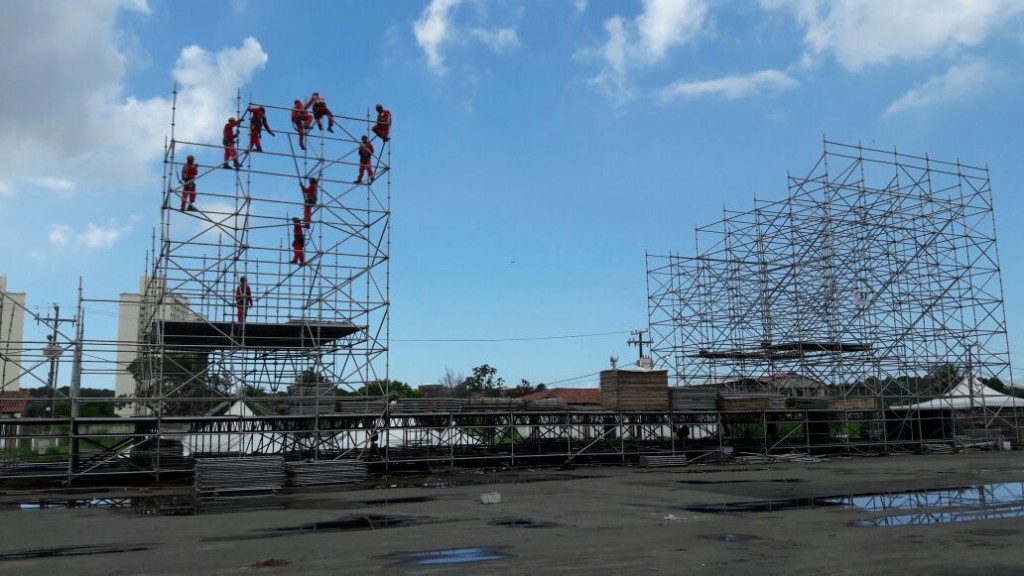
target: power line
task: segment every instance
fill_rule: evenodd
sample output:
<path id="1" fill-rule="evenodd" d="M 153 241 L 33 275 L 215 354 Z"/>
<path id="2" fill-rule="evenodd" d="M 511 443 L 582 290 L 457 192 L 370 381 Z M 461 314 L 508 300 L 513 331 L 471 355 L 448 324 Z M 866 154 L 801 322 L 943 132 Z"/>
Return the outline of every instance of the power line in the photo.
<path id="1" fill-rule="evenodd" d="M 549 386 L 583 379 L 598 375 L 600 374 L 600 372 L 592 373 L 571 378 L 549 382 L 544 382 L 545 386 Z"/>
<path id="2" fill-rule="evenodd" d="M 394 342 L 494 342 L 527 341 L 566 339 L 581 338 L 602 336 L 631 333 L 629 330 L 614 331 L 597 333 L 551 336 L 510 338 L 485 338 L 471 339 L 467 338 L 437 339 L 390 339 Z"/>

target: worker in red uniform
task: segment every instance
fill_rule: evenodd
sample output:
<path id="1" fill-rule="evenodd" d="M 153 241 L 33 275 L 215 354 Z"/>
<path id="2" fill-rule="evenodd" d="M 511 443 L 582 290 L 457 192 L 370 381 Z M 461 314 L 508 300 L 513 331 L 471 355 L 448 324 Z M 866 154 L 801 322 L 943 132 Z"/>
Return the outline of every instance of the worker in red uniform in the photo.
<path id="1" fill-rule="evenodd" d="M 304 214 L 303 227 L 309 230 L 310 226 L 312 209 L 317 203 L 317 195 L 318 181 L 315 177 L 310 177 L 308 186 L 304 187 L 300 184 L 300 188 L 303 194 L 304 206 Z"/>
<path id="2" fill-rule="evenodd" d="M 264 128 L 270 136 L 275 136 L 267 120 L 265 107 L 251 105 L 248 109 L 250 116 L 250 130 L 249 149 L 250 151 L 254 149 L 258 152 L 262 152 L 261 141 L 261 135 Z"/>
<path id="3" fill-rule="evenodd" d="M 296 217 L 292 217 L 293 229 L 293 241 L 292 245 L 293 249 L 293 258 L 291 262 L 293 264 L 297 264 L 301 266 L 305 265 L 305 255 L 304 250 L 305 242 L 305 238 L 301 221 Z"/>
<path id="4" fill-rule="evenodd" d="M 322 121 L 322 117 L 326 115 L 329 121 L 328 128 L 328 132 L 333 132 L 334 118 L 332 113 L 327 106 L 324 98 L 314 91 L 311 96 L 304 105 L 305 110 L 312 106 L 313 117 L 319 129 L 323 131 Z"/>
<path id="5" fill-rule="evenodd" d="M 381 103 L 377 103 L 375 107 L 377 114 L 376 124 L 372 127 L 372 131 L 384 142 L 388 142 L 390 138 L 391 116 L 391 112 L 383 107 Z"/>
<path id="6" fill-rule="evenodd" d="M 291 114 L 291 119 L 299 138 L 299 145 L 302 150 L 306 150 L 305 139 L 306 132 L 311 128 L 313 120 L 312 116 L 306 111 L 301 100 L 296 99 Z"/>
<path id="7" fill-rule="evenodd" d="M 250 288 L 245 277 L 243 276 L 239 278 L 239 283 L 235 291 L 235 297 L 237 309 L 237 314 L 238 324 L 245 323 L 248 308 L 252 306 L 253 301 Z"/>
<path id="8" fill-rule="evenodd" d="M 223 168 L 229 168 L 229 160 L 233 160 L 235 169 L 239 169 L 241 165 L 239 161 L 235 143 L 238 135 L 235 129 L 241 125 L 241 121 L 234 118 L 230 117 L 223 130 L 223 143 L 225 150 Z"/>
<path id="9" fill-rule="evenodd" d="M 195 180 L 198 175 L 198 167 L 195 163 L 194 155 L 188 155 L 186 163 L 182 168 L 181 178 L 183 189 L 181 197 L 181 211 L 186 210 L 186 200 L 188 210 L 193 211 L 197 210 L 194 205 L 196 197 L 196 185 Z"/>
<path id="10" fill-rule="evenodd" d="M 358 152 L 360 161 L 359 168 L 358 177 L 354 184 L 361 184 L 363 178 L 364 172 L 368 174 L 369 178 L 369 184 L 372 184 L 374 177 L 374 170 L 372 164 L 372 160 L 374 152 L 374 147 L 366 135 L 362 135 Z"/>

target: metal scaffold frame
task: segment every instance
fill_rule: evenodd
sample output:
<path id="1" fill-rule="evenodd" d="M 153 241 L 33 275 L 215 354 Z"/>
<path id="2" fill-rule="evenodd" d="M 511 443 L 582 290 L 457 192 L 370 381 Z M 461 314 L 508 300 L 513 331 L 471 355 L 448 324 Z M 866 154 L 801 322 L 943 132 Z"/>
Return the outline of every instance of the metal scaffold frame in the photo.
<path id="1" fill-rule="evenodd" d="M 722 220 L 696 228 L 695 255 L 647 255 L 649 318 L 655 361 L 671 373 L 680 387 L 714 383 L 725 392 L 759 381 L 770 394 L 773 381 L 786 374 L 820 383 L 840 408 L 870 409 L 872 426 L 890 430 L 903 425 L 914 440 L 949 439 L 973 430 L 1006 427 L 1016 438 L 1017 410 L 985 404 L 981 381 L 997 378 L 1006 386 L 1012 383 L 989 169 L 825 140 L 821 157 L 806 177 L 788 176 L 789 195 L 780 201 L 756 200 L 752 211 L 725 211 Z M 972 409 L 932 412 L 941 424 L 921 425 L 927 417 L 920 409 L 894 410 L 896 404 L 913 406 L 946 393 L 961 381 L 967 382 Z"/>
<path id="2" fill-rule="evenodd" d="M 355 184 L 360 167 L 358 152 L 361 136 L 373 137 L 370 118 L 335 115 L 316 119 L 302 135 L 290 118 L 291 108 L 253 102 L 243 109 L 238 98 L 238 160 L 229 163 L 227 145 L 177 140 L 173 130 L 189 120 L 177 118 L 176 92 L 171 134 L 165 151 L 160 230 L 139 304 L 138 358 L 119 369 L 131 372 L 137 383 L 135 396 L 119 399 L 128 414 L 146 420 L 150 429 L 129 441 L 134 452 L 152 455 L 151 471 L 162 470 L 161 455 L 175 450 L 162 448 L 168 433 L 201 430 L 203 426 L 172 424 L 173 419 L 221 415 L 231 406 L 243 416 L 319 415 L 336 412 L 337 390 L 388 395 L 387 356 L 389 332 L 390 144 L 378 141 L 372 161 L 374 175 Z M 186 194 L 183 172 L 185 155 L 196 156 L 195 201 Z M 260 129 L 263 150 L 255 149 L 253 110 L 263 108 L 274 135 Z M 325 442 L 314 438 L 288 449 L 303 457 L 318 457 Z M 251 298 L 237 290 L 245 277 Z M 306 242 L 296 247 L 292 243 L 300 232 Z M 307 195 L 315 177 L 315 199 Z M 315 424 L 311 436 L 323 434 Z"/>

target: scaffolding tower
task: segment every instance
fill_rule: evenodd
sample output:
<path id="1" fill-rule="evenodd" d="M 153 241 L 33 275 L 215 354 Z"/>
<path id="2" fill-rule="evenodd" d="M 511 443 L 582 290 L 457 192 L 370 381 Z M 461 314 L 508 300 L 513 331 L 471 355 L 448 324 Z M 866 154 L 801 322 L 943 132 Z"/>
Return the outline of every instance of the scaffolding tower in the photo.
<path id="1" fill-rule="evenodd" d="M 244 109 L 238 99 L 238 163 L 229 160 L 225 144 L 176 140 L 173 129 L 178 124 L 176 94 L 171 137 L 165 152 L 160 230 L 140 304 L 139 355 L 129 369 L 138 383 L 132 411 L 137 416 L 198 416 L 214 413 L 218 408 L 244 399 L 248 410 L 270 414 L 317 414 L 334 412 L 338 391 L 365 391 L 374 384 L 386 388 L 389 320 L 390 146 L 370 133 L 370 117 L 324 116 L 301 130 L 292 123 L 292 108 L 251 101 Z M 377 148 L 370 161 L 375 173 L 358 184 L 360 140 L 367 135 Z M 196 202 L 187 197 L 182 173 L 186 155 L 196 156 Z M 253 110 L 264 109 L 272 136 L 253 120 Z M 256 148 L 250 136 L 261 130 L 262 150 Z M 299 235 L 305 244 L 292 245 Z M 239 288 L 244 277 L 249 289 Z"/>
<path id="2" fill-rule="evenodd" d="M 983 406 L 982 382 L 1008 385 L 1012 383 L 990 180 L 987 168 L 826 141 L 823 153 L 806 177 L 788 176 L 789 195 L 781 200 L 756 200 L 752 211 L 725 210 L 722 220 L 696 228 L 695 255 L 647 255 L 649 318 L 655 360 L 683 386 L 713 383 L 728 390 L 730 383 L 771 382 L 786 374 L 814 380 L 841 398 L 860 393 L 874 397 L 874 408 L 910 405 L 945 394 L 964 381 L 988 427 L 1000 418 L 1001 405 Z"/>

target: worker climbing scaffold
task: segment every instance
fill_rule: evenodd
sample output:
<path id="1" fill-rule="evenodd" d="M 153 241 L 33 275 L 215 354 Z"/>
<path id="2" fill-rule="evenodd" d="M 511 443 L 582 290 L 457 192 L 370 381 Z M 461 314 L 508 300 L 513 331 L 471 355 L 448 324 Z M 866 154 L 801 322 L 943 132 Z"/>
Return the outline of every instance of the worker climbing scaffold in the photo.
<path id="1" fill-rule="evenodd" d="M 275 136 L 269 125 L 266 115 L 266 110 L 264 106 L 249 105 L 248 111 L 250 118 L 249 122 L 250 128 L 249 150 L 255 150 L 262 153 L 261 139 L 261 135 L 264 128 L 270 136 Z"/>
<path id="2" fill-rule="evenodd" d="M 194 156 L 190 154 L 187 157 L 186 164 L 182 167 L 181 176 L 182 187 L 181 202 L 180 208 L 182 211 L 186 210 L 186 203 L 188 210 L 192 211 L 196 210 L 194 203 L 196 199 L 196 179 L 198 176 L 198 166 L 196 165 Z"/>
<path id="3" fill-rule="evenodd" d="M 306 110 L 301 100 L 296 99 L 291 113 L 291 121 L 297 133 L 299 141 L 299 146 L 304 152 L 306 149 L 306 134 L 311 128 L 313 121 L 313 117 Z"/>
<path id="4" fill-rule="evenodd" d="M 304 205 L 303 220 L 303 227 L 309 230 L 311 219 L 312 211 L 317 203 L 317 196 L 318 180 L 314 177 L 309 177 L 309 183 L 307 187 L 302 187 L 301 180 L 299 185 L 302 192 Z"/>
<path id="5" fill-rule="evenodd" d="M 241 121 L 232 116 L 223 127 L 223 139 L 224 153 L 223 168 L 227 169 L 230 168 L 229 161 L 233 161 L 235 170 L 241 168 L 236 147 L 236 143 L 238 136 L 237 128 L 241 125 Z"/>

